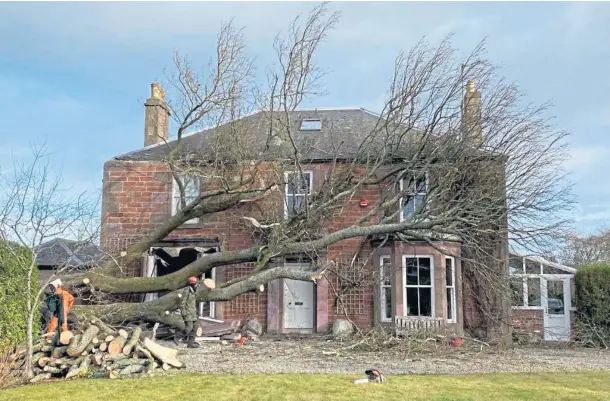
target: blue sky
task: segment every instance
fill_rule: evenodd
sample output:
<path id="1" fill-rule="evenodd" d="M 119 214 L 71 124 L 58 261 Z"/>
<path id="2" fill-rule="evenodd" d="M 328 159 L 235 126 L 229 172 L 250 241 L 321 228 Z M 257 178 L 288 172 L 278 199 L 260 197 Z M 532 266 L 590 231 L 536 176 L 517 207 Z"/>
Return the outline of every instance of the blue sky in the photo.
<path id="1" fill-rule="evenodd" d="M 272 40 L 276 33 L 286 29 L 289 19 L 312 8 L 312 3 L 227 3 L 0 3 L 0 136 L 4 145 L 0 148 L 0 167 L 5 167 L 11 156 L 26 156 L 31 145 L 46 143 L 58 168 L 63 167 L 64 181 L 76 190 L 95 190 L 101 187 L 103 162 L 115 155 L 139 148 L 143 143 L 143 102 L 148 94 L 150 83 L 162 76 L 164 68 L 169 68 L 175 49 L 190 55 L 195 62 L 207 60 L 213 50 L 215 36 L 222 21 L 232 18 L 238 26 L 244 26 L 250 54 L 257 56 L 261 70 L 270 61 Z M 320 50 L 317 63 L 331 71 L 325 79 L 328 95 L 312 102 L 307 106 L 330 107 L 355 106 L 379 111 L 397 52 L 412 47 L 423 35 L 435 44 L 448 33 L 455 33 L 453 44 L 466 54 L 485 36 L 490 59 L 501 66 L 502 75 L 518 84 L 527 94 L 526 100 L 540 103 L 550 100 L 555 104 L 550 113 L 559 127 L 572 133 L 570 140 L 571 157 L 566 160 L 579 202 L 575 217 L 582 233 L 610 224 L 610 132 L 610 12 L 610 3 L 372 3 L 333 3 L 330 7 L 343 13 L 339 24 Z"/>

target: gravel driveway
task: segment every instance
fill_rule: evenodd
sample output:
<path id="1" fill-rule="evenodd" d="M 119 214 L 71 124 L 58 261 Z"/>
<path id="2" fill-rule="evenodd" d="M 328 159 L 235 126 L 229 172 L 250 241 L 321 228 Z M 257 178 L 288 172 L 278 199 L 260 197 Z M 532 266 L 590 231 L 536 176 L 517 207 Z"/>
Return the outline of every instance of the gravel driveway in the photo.
<path id="1" fill-rule="evenodd" d="M 591 349 L 559 347 L 525 347 L 504 351 L 492 351 L 485 347 L 481 350 L 480 346 L 453 352 L 451 350 L 423 355 L 407 354 L 403 351 L 366 352 L 346 349 L 346 345 L 339 342 L 320 339 L 280 340 L 275 339 L 264 339 L 241 346 L 236 344 L 221 344 L 217 342 L 204 342 L 198 350 L 182 348 L 179 358 L 186 363 L 188 370 L 206 373 L 331 373 L 362 374 L 367 368 L 376 368 L 387 374 L 413 373 L 418 374 L 465 374 L 470 373 L 548 371 L 592 369 L 610 369 L 610 352 Z"/>

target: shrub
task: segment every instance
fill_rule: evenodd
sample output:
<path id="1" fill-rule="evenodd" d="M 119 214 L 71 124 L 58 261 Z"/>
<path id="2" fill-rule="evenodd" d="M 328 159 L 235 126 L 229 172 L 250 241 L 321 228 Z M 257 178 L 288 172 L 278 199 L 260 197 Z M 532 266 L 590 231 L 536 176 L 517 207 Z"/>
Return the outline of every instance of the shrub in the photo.
<path id="1" fill-rule="evenodd" d="M 14 346 L 25 341 L 26 335 L 28 309 L 27 304 L 27 292 L 28 270 L 33 257 L 31 252 L 28 248 L 5 241 L 0 240 L 0 337 L 5 345 Z M 32 300 L 36 295 L 38 288 L 38 271 L 35 266 L 31 276 L 32 284 Z M 39 317 L 37 313 L 34 318 L 33 334 L 37 334 L 39 330 Z"/>
<path id="2" fill-rule="evenodd" d="M 610 347 L 610 264 L 606 263 L 588 264 L 579 268 L 575 276 L 575 284 L 577 315 L 577 324 L 578 336 L 584 341 L 590 345 L 599 346 L 606 348 Z"/>

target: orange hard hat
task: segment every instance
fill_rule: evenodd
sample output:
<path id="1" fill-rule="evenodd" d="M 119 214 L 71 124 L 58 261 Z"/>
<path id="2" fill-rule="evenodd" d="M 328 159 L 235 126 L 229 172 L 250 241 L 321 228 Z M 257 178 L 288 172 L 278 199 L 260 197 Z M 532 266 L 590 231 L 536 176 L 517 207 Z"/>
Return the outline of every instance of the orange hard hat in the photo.
<path id="1" fill-rule="evenodd" d="M 187 279 L 187 284 L 189 285 L 193 285 L 197 284 L 199 280 L 196 277 L 192 276 Z"/>

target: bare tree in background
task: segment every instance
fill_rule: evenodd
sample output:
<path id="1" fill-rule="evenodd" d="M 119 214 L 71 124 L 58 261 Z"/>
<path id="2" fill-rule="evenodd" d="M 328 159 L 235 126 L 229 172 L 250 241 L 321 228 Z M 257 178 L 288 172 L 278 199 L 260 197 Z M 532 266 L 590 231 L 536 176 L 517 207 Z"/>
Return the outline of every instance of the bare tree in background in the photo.
<path id="1" fill-rule="evenodd" d="M 31 250 L 30 257 L 24 258 L 21 253 L 14 252 L 15 260 L 27 278 L 25 291 L 27 306 L 27 353 L 24 373 L 27 379 L 33 377 L 32 360 L 34 337 L 40 334 L 33 331 L 35 325 L 34 320 L 41 305 L 42 296 L 50 282 L 60 275 L 73 273 L 73 262 L 69 260 L 57 266 L 48 278 L 43 282 L 36 281 L 37 255 L 46 250 L 44 244 L 54 238 L 67 238 L 79 242 L 73 251 L 78 251 L 78 247 L 85 247 L 97 241 L 98 237 L 99 220 L 96 195 L 92 197 L 83 192 L 75 196 L 69 187 L 64 186 L 61 170 L 53 168 L 45 146 L 32 149 L 32 159 L 27 161 L 12 160 L 12 165 L 3 165 L 4 169 L 0 172 L 0 239 L 18 244 Z"/>
<path id="2" fill-rule="evenodd" d="M 560 257 L 563 264 L 577 268 L 585 264 L 601 262 L 610 262 L 610 229 L 600 229 L 597 234 L 586 236 L 582 236 L 575 234 L 571 234 L 566 237 Z"/>
<path id="3" fill-rule="evenodd" d="M 198 294 L 198 301 L 228 301 L 243 293 L 258 291 L 261 285 L 276 279 L 315 280 L 328 273 L 331 263 L 318 265 L 314 273 L 275 263 L 284 255 L 307 254 L 315 261 L 326 248 L 343 240 L 397 237 L 406 241 L 424 241 L 437 248 L 438 240 L 451 239 L 463 242 L 464 274 L 474 282 L 487 325 L 506 325 L 501 309 L 507 306 L 506 244 L 509 240 L 528 249 L 545 247 L 563 233 L 572 198 L 560 164 L 566 151 L 563 140 L 566 134 L 553 128 L 544 117 L 546 106 L 521 106 L 521 94 L 515 85 L 505 83 L 485 56 L 482 43 L 465 59 L 458 57 L 448 38 L 435 47 L 423 41 L 396 59 L 384 107 L 377 120 L 364 131 L 341 137 L 331 127 L 328 139 L 312 139 L 297 135 L 294 114 L 306 97 L 322 93 L 321 79 L 325 72 L 314 62 L 317 49 L 339 19 L 323 5 L 316 7 L 306 19 L 291 22 L 287 38 L 276 38 L 277 63 L 265 70 L 266 85 L 257 85 L 255 66 L 246 55 L 244 37 L 231 23 L 223 25 L 218 38 L 216 52 L 204 74 L 197 74 L 186 58 L 175 56 L 176 73 L 169 77 L 168 99 L 177 127 L 175 141 L 166 143 L 168 155 L 164 160 L 180 187 L 181 209 L 165 223 L 147 232 L 118 259 L 108 259 L 103 265 L 72 281 L 75 288 L 91 288 L 102 295 L 170 291 L 167 295 L 146 303 L 118 303 L 78 307 L 82 316 L 96 315 L 112 323 L 135 319 L 181 326 L 181 320 L 166 312 L 178 309 L 177 291 L 189 276 L 201 274 L 213 268 L 251 262 L 255 266 L 249 274 Z M 241 222 L 241 230 L 253 238 L 254 245 L 208 255 L 174 273 L 160 277 L 121 277 L 122 271 L 157 242 L 191 219 L 222 213 Z M 284 201 L 284 185 L 301 185 L 299 174 L 285 174 L 322 159 L 330 168 L 306 197 L 287 219 L 277 205 Z M 333 224 L 349 202 L 362 190 L 378 190 L 381 200 L 369 208 L 364 215 L 344 225 Z M 411 216 L 401 220 L 401 206 L 414 198 L 413 190 L 425 179 L 429 182 L 426 195 Z M 186 173 L 201 178 L 205 190 L 191 200 L 186 196 L 182 179 Z M 186 132 L 206 129 L 206 134 L 188 142 Z M 259 107 L 264 113 L 247 115 Z M 463 102 L 465 93 L 472 102 Z"/>

